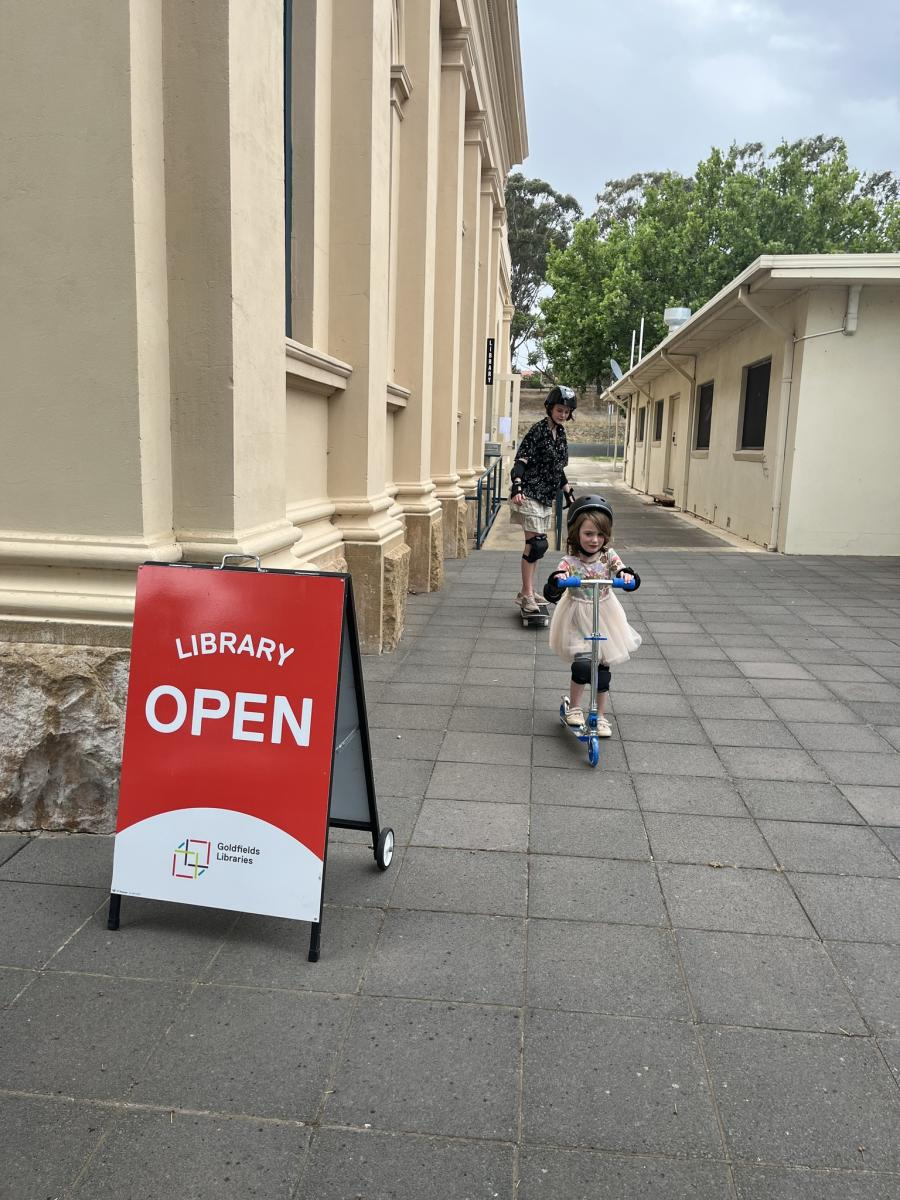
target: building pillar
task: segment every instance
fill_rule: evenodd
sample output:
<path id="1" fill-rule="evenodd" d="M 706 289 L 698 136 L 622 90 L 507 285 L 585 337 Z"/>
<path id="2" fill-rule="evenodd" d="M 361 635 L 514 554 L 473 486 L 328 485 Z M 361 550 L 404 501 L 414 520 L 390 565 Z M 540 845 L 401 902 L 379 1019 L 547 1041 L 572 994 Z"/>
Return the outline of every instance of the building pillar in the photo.
<path id="1" fill-rule="evenodd" d="M 480 470 L 475 470 L 473 442 L 477 409 L 476 405 L 483 392 L 481 329 L 478 319 L 479 287 L 479 266 L 481 235 L 481 178 L 485 120 L 483 113 L 467 120 L 465 128 L 462 258 L 459 383 L 458 405 L 457 466 L 460 487 L 466 495 L 473 493 Z M 469 506 L 468 523 L 471 529 L 474 506 Z"/>
<path id="2" fill-rule="evenodd" d="M 432 476 L 443 512 L 443 553 L 446 558 L 466 558 L 468 551 L 466 524 L 466 502 L 457 467 L 457 441 L 459 417 L 462 277 L 465 168 L 465 110 L 468 79 L 471 69 L 471 50 L 467 36 L 455 36 L 443 44 L 441 79 L 435 282 L 435 319 L 432 421 Z"/>
<path id="3" fill-rule="evenodd" d="M 345 390 L 328 401 L 329 446 L 328 490 L 335 507 L 334 520 L 344 536 L 346 557 L 355 585 L 361 645 L 366 652 L 392 648 L 402 631 L 409 557 L 401 522 L 389 514 L 393 503 L 386 489 L 388 352 L 388 317 L 386 301 L 390 285 L 390 208 L 391 66 L 391 9 L 380 0 L 333 6 L 331 232 L 329 350 L 335 357 L 354 366 Z"/>
<path id="4" fill-rule="evenodd" d="M 396 248 L 397 281 L 394 320 L 393 381 L 409 391 L 406 405 L 393 417 L 393 476 L 395 504 L 402 510 L 410 552 L 409 579 L 411 589 L 423 593 L 439 589 L 443 580 L 442 512 L 431 476 L 431 458 L 434 349 L 436 217 L 438 182 L 438 138 L 441 91 L 440 0 L 420 0 L 404 9 L 404 55 L 411 86 L 404 108 L 400 144 L 393 149 L 399 156 L 399 193 L 394 196 L 403 232 Z"/>

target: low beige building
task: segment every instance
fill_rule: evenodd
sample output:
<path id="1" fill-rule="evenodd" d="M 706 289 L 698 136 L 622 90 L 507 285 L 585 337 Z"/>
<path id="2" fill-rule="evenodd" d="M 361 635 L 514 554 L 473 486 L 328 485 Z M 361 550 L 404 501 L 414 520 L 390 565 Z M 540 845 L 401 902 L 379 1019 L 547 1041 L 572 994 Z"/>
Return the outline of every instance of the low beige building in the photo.
<path id="1" fill-rule="evenodd" d="M 43 3 L 7 5 L 0 74 L 4 119 L 2 387 L 4 469 L 0 478 L 0 817 L 6 824 L 96 827 L 108 821 L 117 775 L 118 739 L 136 565 L 145 560 L 218 562 L 226 552 L 256 555 L 269 567 L 350 569 L 354 580 L 363 648 L 375 652 L 395 645 L 402 631 L 406 594 L 441 587 L 443 559 L 467 554 L 467 504 L 484 465 L 484 446 L 515 424 L 508 350 L 511 315 L 504 196 L 505 175 L 527 154 L 516 0 L 80 0 L 61 21 L 57 5 Z M 494 383 L 485 375 L 490 338 Z"/>
<path id="2" fill-rule="evenodd" d="M 793 554 L 848 555 L 900 555 L 900 470 L 900 254 L 835 254 L 762 256 L 648 354 L 606 394 L 629 407 L 625 481 L 641 492 L 671 499 L 681 509 L 770 550 Z"/>

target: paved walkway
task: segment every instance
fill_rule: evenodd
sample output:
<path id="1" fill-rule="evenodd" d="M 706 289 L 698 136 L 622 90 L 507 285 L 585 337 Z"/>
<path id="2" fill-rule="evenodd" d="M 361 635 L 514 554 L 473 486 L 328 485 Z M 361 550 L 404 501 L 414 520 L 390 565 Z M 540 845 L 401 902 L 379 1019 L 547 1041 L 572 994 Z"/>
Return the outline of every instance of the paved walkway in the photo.
<path id="1" fill-rule="evenodd" d="M 523 630 L 513 610 L 519 550 L 484 550 L 448 567 L 444 591 L 410 598 L 408 630 L 397 653 L 365 663 L 381 811 L 399 835 L 395 867 L 381 875 L 355 834 L 336 835 L 330 850 L 322 961 L 306 963 L 307 927 L 275 920 L 126 900 L 119 933 L 104 929 L 111 854 L 109 838 L 0 837 L 0 1162 L 0 1196 L 12 1200 L 142 1198 L 341 1200 L 898 1200 L 900 1171 L 900 561 L 788 558 L 739 551 L 699 530 L 707 545 L 684 551 L 685 523 L 615 490 L 622 540 L 645 585 L 627 603 L 646 644 L 613 678 L 613 732 L 594 771 L 554 715 L 567 672 L 547 651 L 545 631 Z"/>

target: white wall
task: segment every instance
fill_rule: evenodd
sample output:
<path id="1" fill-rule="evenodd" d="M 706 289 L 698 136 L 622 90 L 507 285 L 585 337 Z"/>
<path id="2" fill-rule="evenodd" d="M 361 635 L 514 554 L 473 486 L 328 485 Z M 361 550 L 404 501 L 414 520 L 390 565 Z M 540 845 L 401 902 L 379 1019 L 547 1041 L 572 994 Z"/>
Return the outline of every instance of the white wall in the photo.
<path id="1" fill-rule="evenodd" d="M 786 513 L 784 548 L 786 553 L 811 554 L 900 555 L 900 304 L 900 286 L 868 286 L 861 291 L 858 330 L 852 337 L 839 334 L 805 341 L 797 404 L 797 420 Z M 815 289 L 810 295 L 807 333 L 839 328 L 843 322 L 847 299 L 846 287 Z"/>

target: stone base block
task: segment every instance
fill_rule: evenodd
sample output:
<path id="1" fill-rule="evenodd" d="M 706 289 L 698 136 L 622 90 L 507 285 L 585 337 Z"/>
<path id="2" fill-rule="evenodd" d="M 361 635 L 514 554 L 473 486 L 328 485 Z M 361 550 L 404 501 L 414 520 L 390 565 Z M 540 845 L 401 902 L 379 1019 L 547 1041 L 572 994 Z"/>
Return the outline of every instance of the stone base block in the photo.
<path id="1" fill-rule="evenodd" d="M 399 643 L 405 623 L 406 597 L 409 589 L 410 548 L 407 544 L 401 543 L 384 554 L 384 585 L 382 607 L 382 652 L 392 651 Z"/>
<path id="2" fill-rule="evenodd" d="M 387 548 L 379 544 L 346 542 L 345 553 L 353 581 L 360 645 L 363 653 L 378 653 L 394 649 L 401 636 L 405 619 L 406 597 L 408 591 L 410 548 L 403 542 L 397 542 Z"/>
<path id="3" fill-rule="evenodd" d="M 123 648 L 0 642 L 0 829 L 24 831 L 40 829 L 108 833 L 115 827 L 130 652 Z"/>
<path id="4" fill-rule="evenodd" d="M 439 511 L 429 515 L 405 514 L 406 541 L 410 549 L 409 572 L 409 588 L 414 592 L 421 593 L 439 590 L 443 583 L 443 557 L 442 553 L 443 533 L 443 514 Z"/>
<path id="5" fill-rule="evenodd" d="M 441 501 L 443 513 L 442 521 L 443 557 L 450 559 L 464 559 L 468 557 L 467 511 L 469 506 L 463 497 Z"/>

